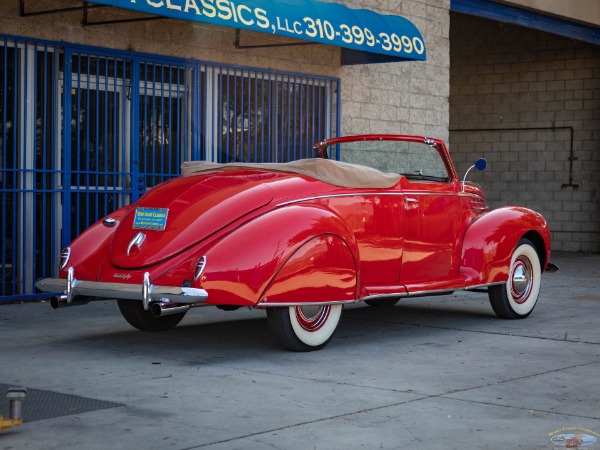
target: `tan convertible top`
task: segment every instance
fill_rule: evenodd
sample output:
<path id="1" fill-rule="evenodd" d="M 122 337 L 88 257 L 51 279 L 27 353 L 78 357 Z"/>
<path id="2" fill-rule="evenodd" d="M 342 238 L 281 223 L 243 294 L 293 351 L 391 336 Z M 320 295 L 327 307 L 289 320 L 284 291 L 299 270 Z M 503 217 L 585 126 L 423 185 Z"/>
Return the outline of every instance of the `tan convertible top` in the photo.
<path id="1" fill-rule="evenodd" d="M 286 163 L 233 163 L 221 164 L 203 161 L 184 162 L 181 167 L 182 176 L 189 176 L 202 171 L 233 168 L 249 168 L 263 170 L 270 170 L 295 173 L 311 177 L 335 186 L 355 188 L 389 188 L 397 184 L 401 178 L 399 174 L 384 173 L 369 167 L 326 159 L 317 158 L 313 159 L 303 159 Z"/>

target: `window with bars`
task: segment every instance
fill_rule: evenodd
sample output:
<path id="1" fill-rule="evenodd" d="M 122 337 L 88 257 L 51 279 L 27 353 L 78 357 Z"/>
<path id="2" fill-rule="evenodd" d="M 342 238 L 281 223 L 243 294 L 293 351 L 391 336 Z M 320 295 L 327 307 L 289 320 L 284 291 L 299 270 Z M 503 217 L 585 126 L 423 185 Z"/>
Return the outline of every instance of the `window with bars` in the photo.
<path id="1" fill-rule="evenodd" d="M 213 158 L 216 162 L 282 162 L 313 157 L 313 144 L 318 140 L 332 135 L 337 124 L 331 118 L 336 116 L 337 106 L 336 96 L 338 88 L 337 80 L 316 78 L 306 76 L 248 71 L 238 71 L 231 69 L 219 69 L 216 74 L 216 87 L 214 100 L 216 104 L 216 153 Z"/>

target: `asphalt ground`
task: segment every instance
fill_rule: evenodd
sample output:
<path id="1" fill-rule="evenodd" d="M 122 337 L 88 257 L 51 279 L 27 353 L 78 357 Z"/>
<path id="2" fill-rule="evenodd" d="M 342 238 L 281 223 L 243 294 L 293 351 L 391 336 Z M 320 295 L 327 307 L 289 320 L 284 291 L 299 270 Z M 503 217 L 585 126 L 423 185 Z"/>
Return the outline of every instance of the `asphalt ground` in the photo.
<path id="1" fill-rule="evenodd" d="M 116 302 L 96 302 L 85 306 L 52 310 L 47 302 L 0 306 L 0 385 L 26 387 L 29 391 L 24 406 L 25 424 L 0 432 L 0 449 L 330 449 L 544 449 L 561 447 L 550 438 L 580 432 L 592 449 L 600 447 L 600 255 L 558 254 L 551 259 L 562 268 L 557 274 L 544 274 L 539 302 L 529 319 L 510 321 L 495 318 L 485 293 L 456 293 L 450 296 L 406 299 L 390 310 L 358 305 L 347 307 L 335 337 L 323 351 L 295 354 L 279 347 L 269 335 L 265 312 L 245 309 L 228 313 L 211 307 L 192 310 L 174 331 L 149 334 L 132 329 L 119 314 Z M 7 403 L 0 393 L 0 412 L 7 415 Z"/>

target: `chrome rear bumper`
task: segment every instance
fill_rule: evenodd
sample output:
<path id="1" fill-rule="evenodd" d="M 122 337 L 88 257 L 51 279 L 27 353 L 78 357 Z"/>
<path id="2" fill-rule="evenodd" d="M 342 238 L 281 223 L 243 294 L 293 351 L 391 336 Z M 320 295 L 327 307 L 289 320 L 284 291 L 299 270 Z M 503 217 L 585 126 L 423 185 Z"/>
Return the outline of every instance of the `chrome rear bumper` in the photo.
<path id="1" fill-rule="evenodd" d="M 205 301 L 208 297 L 208 293 L 203 289 L 175 286 L 155 286 L 150 283 L 149 272 L 145 273 L 142 285 L 120 283 L 85 281 L 75 279 L 73 267 L 68 269 L 67 279 L 48 278 L 37 281 L 34 285 L 43 292 L 53 293 L 66 297 L 66 303 L 71 304 L 76 297 L 90 297 L 110 299 L 118 299 L 139 300 L 143 302 L 144 309 L 148 310 L 152 302 L 164 302 L 167 298 L 171 303 L 184 304 L 196 304 Z"/>

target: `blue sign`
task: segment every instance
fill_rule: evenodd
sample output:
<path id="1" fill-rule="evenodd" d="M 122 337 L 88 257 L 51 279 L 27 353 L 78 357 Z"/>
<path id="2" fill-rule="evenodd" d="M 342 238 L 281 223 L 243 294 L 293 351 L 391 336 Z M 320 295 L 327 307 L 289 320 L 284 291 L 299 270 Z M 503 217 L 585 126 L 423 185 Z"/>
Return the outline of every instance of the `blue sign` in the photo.
<path id="1" fill-rule="evenodd" d="M 121 0 L 94 0 L 94 3 L 107 5 L 170 18 L 194 21 L 273 34 L 343 47 L 360 51 L 385 55 L 393 59 L 426 60 L 426 48 L 421 34 L 411 22 L 401 16 L 382 15 L 369 10 L 359 9 L 352 9 L 340 4 L 322 2 L 313 0 Z"/>
<path id="2" fill-rule="evenodd" d="M 135 211 L 134 221 L 132 228 L 135 229 L 139 229 L 163 231 L 166 227 L 168 212 L 168 208 L 148 208 L 138 207 Z"/>

